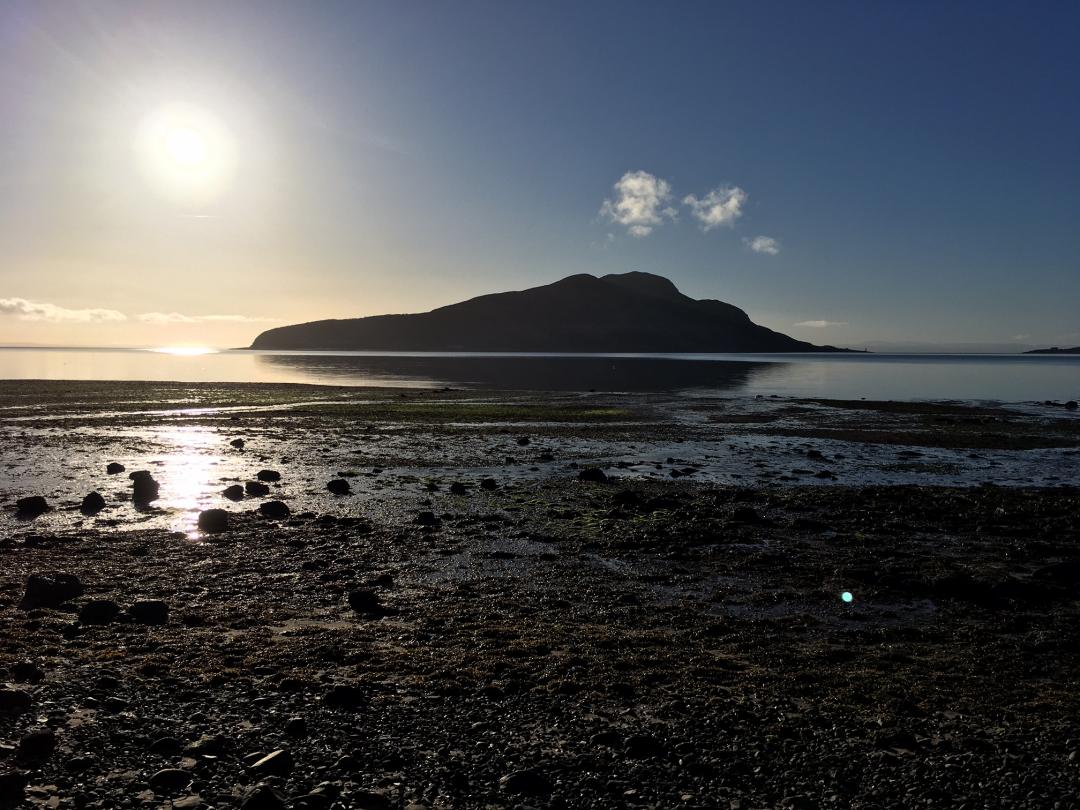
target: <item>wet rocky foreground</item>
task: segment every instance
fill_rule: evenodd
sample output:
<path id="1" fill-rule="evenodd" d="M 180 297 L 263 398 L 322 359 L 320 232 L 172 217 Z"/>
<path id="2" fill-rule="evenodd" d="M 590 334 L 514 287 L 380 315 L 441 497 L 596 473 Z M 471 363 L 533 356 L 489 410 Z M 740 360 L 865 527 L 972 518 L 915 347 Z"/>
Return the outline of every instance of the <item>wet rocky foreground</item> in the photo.
<path id="1" fill-rule="evenodd" d="M 211 431 L 217 463 L 189 466 L 205 478 L 180 501 L 168 500 L 181 481 L 150 465 L 159 496 L 137 505 L 133 465 L 109 477 L 103 459 L 142 460 L 132 445 L 153 442 L 163 416 L 84 389 L 62 406 L 36 416 L 13 403 L 3 428 L 28 460 L 5 483 L 0 585 L 0 805 L 121 808 L 678 807 L 1080 807 L 1080 724 L 1077 694 L 1080 506 L 1073 423 L 1063 414 L 951 405 L 915 409 L 794 403 L 691 402 L 684 412 L 654 400 L 484 399 L 482 418 L 462 418 L 477 396 L 449 392 L 334 399 L 328 391 L 283 391 L 198 393 L 167 426 Z M 1034 453 L 1052 467 L 1056 486 L 941 485 L 942 452 L 979 457 L 979 477 L 1014 475 L 1008 460 Z M 36 446 L 51 465 L 63 458 L 63 435 L 71 437 L 69 464 L 95 468 L 105 505 L 86 510 L 81 474 L 31 474 Z M 704 457 L 722 442 L 771 465 L 745 482 L 717 480 Z M 879 455 L 881 466 L 921 464 L 928 483 L 871 484 L 854 479 L 858 454 Z M 224 487 L 265 482 L 267 491 L 230 501 Z M 17 515 L 17 499 L 42 496 L 47 512 Z M 366 466 L 341 467 L 342 454 L 363 450 Z M 909 443 L 879 441 L 854 431 L 909 436 Z M 199 527 L 199 514 L 219 508 L 226 518 Z M 653 449 L 682 446 L 680 455 L 658 459 Z M 328 481 L 346 481 L 347 493 L 327 490 Z"/>

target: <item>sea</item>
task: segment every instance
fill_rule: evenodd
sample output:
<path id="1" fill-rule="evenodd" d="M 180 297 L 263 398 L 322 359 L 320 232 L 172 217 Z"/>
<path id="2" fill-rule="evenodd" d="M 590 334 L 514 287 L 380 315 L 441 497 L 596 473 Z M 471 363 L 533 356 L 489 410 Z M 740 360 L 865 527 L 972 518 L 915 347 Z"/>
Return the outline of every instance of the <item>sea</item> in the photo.
<path id="1" fill-rule="evenodd" d="M 552 354 L 525 353 L 273 352 L 245 350 L 0 347 L 0 380 L 69 380 L 291 383 L 343 386 L 384 386 L 609 392 L 688 391 L 697 395 L 811 397 L 843 399 L 928 400 L 1020 402 L 1065 401 L 1080 398 L 1080 355 L 924 354 L 859 353 L 855 354 Z"/>

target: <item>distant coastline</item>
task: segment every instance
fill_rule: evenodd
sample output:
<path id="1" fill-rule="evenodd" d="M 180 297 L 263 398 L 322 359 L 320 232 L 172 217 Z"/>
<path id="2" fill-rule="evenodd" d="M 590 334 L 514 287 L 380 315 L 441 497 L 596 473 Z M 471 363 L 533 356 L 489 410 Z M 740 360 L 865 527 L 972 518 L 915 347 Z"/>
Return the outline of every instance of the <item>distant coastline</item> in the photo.
<path id="1" fill-rule="evenodd" d="M 1048 354 L 1053 355 L 1057 354 L 1080 355 L 1080 346 L 1068 348 L 1051 347 L 1049 348 L 1030 350 L 1023 353 L 1025 354 Z"/>

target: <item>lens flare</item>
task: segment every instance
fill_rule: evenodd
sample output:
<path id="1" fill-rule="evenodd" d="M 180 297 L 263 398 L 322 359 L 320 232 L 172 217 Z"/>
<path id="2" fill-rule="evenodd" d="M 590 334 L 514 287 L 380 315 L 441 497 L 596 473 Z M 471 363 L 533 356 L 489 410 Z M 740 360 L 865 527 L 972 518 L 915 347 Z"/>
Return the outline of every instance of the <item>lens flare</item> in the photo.
<path id="1" fill-rule="evenodd" d="M 843 591 L 840 596 L 841 600 L 845 603 L 852 603 L 854 598 L 853 594 L 849 591 Z"/>
<path id="2" fill-rule="evenodd" d="M 197 204 L 209 202 L 223 193 L 231 184 L 235 166 L 235 146 L 231 134 L 219 118 L 208 110 L 194 105 L 177 103 L 164 106 L 148 114 L 141 123 L 135 137 L 135 152 L 142 174 L 153 189 L 162 196 L 175 202 Z"/>

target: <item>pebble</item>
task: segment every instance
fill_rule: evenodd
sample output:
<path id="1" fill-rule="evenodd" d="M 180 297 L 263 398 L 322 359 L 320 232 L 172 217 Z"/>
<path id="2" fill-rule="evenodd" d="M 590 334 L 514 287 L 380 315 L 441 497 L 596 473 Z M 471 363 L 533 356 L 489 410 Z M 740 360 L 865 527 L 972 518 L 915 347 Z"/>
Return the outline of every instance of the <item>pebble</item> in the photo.
<path id="1" fill-rule="evenodd" d="M 151 789 L 160 794 L 169 794 L 178 792 L 185 789 L 192 782 L 193 776 L 191 772 L 175 768 L 167 768 L 158 771 L 151 776 L 148 782 Z"/>

